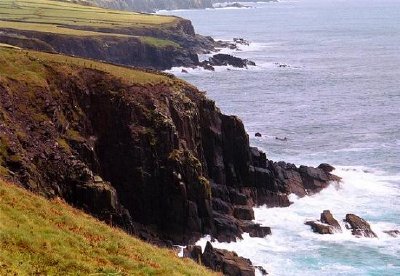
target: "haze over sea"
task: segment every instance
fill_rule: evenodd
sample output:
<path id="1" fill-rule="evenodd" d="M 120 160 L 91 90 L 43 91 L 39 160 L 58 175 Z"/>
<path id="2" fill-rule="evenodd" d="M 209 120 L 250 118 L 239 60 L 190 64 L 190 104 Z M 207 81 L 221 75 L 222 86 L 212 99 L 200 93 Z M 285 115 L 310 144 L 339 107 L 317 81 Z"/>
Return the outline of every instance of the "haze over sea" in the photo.
<path id="1" fill-rule="evenodd" d="M 180 73 L 180 69 L 172 70 L 176 74 L 194 84 L 207 93 L 225 113 L 237 115 L 242 119 L 250 136 L 251 144 L 265 150 L 269 159 L 282 160 L 296 164 L 315 165 L 325 161 L 337 167 L 335 173 L 344 178 L 339 188 L 333 185 L 317 195 L 300 199 L 293 197 L 294 204 L 288 208 L 256 208 L 256 221 L 272 228 L 272 235 L 263 239 L 244 236 L 243 240 L 236 243 L 215 243 L 216 247 L 234 250 L 240 255 L 250 258 L 256 265 L 263 265 L 271 275 L 400 275 L 400 238 L 393 238 L 385 234 L 384 230 L 400 229 L 400 0 L 302 0 L 273 3 L 252 3 L 253 8 L 243 9 L 190 10 L 167 12 L 192 20 L 197 32 L 214 38 L 230 40 L 234 37 L 242 37 L 251 41 L 252 45 L 232 54 L 257 62 L 258 66 L 247 70 L 220 68 L 215 72 L 191 69 L 188 74 Z M 307 219 L 317 219 L 324 209 L 329 209 L 339 221 L 348 213 L 354 213 L 361 216 L 371 223 L 372 228 L 378 235 L 379 239 L 355 238 L 347 229 L 343 234 L 325 235 L 314 234 L 303 222 Z M 253 136 L 258 131 L 264 136 L 260 139 Z M 288 141 L 279 141 L 274 137 L 287 137 Z M 198 242 L 204 245 L 206 238 Z M 284 63 L 289 67 L 278 67 Z"/>

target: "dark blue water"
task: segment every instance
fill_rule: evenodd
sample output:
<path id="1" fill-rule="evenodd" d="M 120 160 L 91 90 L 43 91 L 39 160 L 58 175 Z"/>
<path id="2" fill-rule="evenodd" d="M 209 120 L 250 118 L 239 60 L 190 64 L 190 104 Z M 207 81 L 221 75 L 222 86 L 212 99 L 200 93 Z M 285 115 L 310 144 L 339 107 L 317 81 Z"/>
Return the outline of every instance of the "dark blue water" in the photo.
<path id="1" fill-rule="evenodd" d="M 256 219 L 273 227 L 273 235 L 265 239 L 246 238 L 238 244 L 219 244 L 249 257 L 255 262 L 265 265 L 276 275 L 400 275 L 400 239 L 391 238 L 384 234 L 384 230 L 400 228 L 400 7 L 400 1 L 389 0 L 363 1 L 305 0 L 287 2 L 256 4 L 250 9 L 232 9 L 176 11 L 172 13 L 192 20 L 197 32 L 219 38 L 244 37 L 252 42 L 251 46 L 232 54 L 254 60 L 259 66 L 248 70 L 229 70 L 220 67 L 215 73 L 194 70 L 180 76 L 204 90 L 224 112 L 237 115 L 242 119 L 250 135 L 252 144 L 264 149 L 272 160 L 284 160 L 298 164 L 316 165 L 322 162 L 330 162 L 338 168 L 336 172 L 345 179 L 339 190 L 332 187 L 318 196 L 297 200 L 293 206 L 283 209 L 257 209 Z M 338 218 L 343 218 L 346 213 L 353 212 L 363 216 L 370 221 L 379 238 L 375 240 L 357 239 L 346 233 L 326 237 L 314 235 L 303 223 L 306 218 L 317 218 L 323 209 L 331 209 Z M 262 132 L 263 138 L 254 138 L 254 132 Z M 288 137 L 286 142 L 278 141 L 274 137 Z M 278 67 L 286 63 L 289 67 Z"/>

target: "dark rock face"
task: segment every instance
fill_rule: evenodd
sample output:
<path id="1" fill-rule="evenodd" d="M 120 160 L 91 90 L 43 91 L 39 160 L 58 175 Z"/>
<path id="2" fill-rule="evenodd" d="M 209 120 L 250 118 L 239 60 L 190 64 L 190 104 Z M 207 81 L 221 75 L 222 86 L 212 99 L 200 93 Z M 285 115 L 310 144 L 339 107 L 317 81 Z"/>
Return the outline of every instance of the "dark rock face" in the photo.
<path id="1" fill-rule="evenodd" d="M 5 43 L 27 49 L 58 53 L 104 61 L 121 65 L 134 66 L 163 70 L 176 66 L 181 66 L 190 67 L 199 64 L 197 52 L 214 49 L 214 40 L 195 34 L 194 28 L 189 20 L 177 18 L 176 22 L 170 26 L 168 25 L 162 28 L 137 27 L 133 26 L 125 29 L 103 29 L 88 27 L 75 27 L 90 31 L 98 31 L 106 33 L 113 33 L 129 36 L 115 36 L 101 35 L 101 33 L 97 36 L 78 36 L 11 29 L 4 28 L 0 29 L 0 42 Z M 139 36 L 147 36 L 159 39 L 163 39 L 176 43 L 164 46 L 159 46 L 152 44 L 140 39 Z"/>
<path id="2" fill-rule="evenodd" d="M 376 238 L 377 236 L 371 229 L 369 223 L 360 217 L 353 214 L 347 214 L 345 220 L 350 226 L 352 230 L 352 234 L 356 236 L 361 237 Z"/>
<path id="3" fill-rule="evenodd" d="M 208 242 L 205 249 L 201 259 L 203 264 L 208 267 L 216 271 L 221 271 L 224 275 L 237 276 L 250 276 L 255 275 L 255 270 L 250 260 L 238 256 L 235 252 L 231 252 L 226 250 L 212 248 L 212 244 Z"/>
<path id="4" fill-rule="evenodd" d="M 252 226 L 250 220 L 254 219 L 252 207 L 256 205 L 279 206 L 290 206 L 288 196 L 291 192 L 301 196 L 319 191 L 338 178 L 319 168 L 299 167 L 282 162 L 277 163 L 267 159 L 265 153 L 249 146 L 249 139 L 242 123 L 237 117 L 222 114 L 214 103 L 193 87 L 167 75 L 167 81 L 146 85 L 126 83 L 108 74 L 95 70 L 62 67 L 46 64 L 43 68 L 47 85 L 41 86 L 4 80 L 0 81 L 0 115 L 1 165 L 7 169 L 9 178 L 32 190 L 47 196 L 58 196 L 102 219 L 150 241 L 170 240 L 176 243 L 190 243 L 204 234 L 209 234 L 221 241 L 234 241 L 246 231 L 255 236 L 263 236 L 269 232 L 267 228 Z"/>
<path id="5" fill-rule="evenodd" d="M 257 66 L 254 62 L 249 60 L 236 57 L 226 54 L 217 54 L 212 56 L 209 60 L 199 63 L 199 65 L 207 70 L 213 70 L 210 68 L 214 68 L 214 66 L 228 66 L 228 65 L 239 68 L 246 68 L 249 66 Z"/>
<path id="6" fill-rule="evenodd" d="M 332 226 L 325 224 L 322 223 L 317 221 L 308 221 L 304 224 L 311 226 L 312 230 L 317 233 L 322 234 L 334 234 L 334 229 Z"/>
<path id="7" fill-rule="evenodd" d="M 321 212 L 321 222 L 329 225 L 333 227 L 336 232 L 342 232 L 341 226 L 340 225 L 336 219 L 333 216 L 329 210 L 324 210 L 322 214 Z"/>

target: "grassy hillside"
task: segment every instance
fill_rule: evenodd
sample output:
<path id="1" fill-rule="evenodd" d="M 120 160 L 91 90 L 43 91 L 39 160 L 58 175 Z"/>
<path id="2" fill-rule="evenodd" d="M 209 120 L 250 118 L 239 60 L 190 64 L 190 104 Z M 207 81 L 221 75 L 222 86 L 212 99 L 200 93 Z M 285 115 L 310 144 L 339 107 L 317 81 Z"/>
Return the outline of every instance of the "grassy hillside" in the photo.
<path id="1" fill-rule="evenodd" d="M 157 46 L 173 46 L 177 47 L 178 45 L 172 41 L 154 38 L 150 39 L 145 36 L 135 36 L 129 35 L 129 29 L 137 28 L 158 29 L 168 28 L 178 24 L 179 18 L 173 17 L 163 16 L 121 11 L 109 10 L 96 7 L 84 6 L 68 2 L 62 2 L 51 0 L 2 0 L 0 3 L 0 29 L 10 29 L 60 34 L 76 36 L 92 36 L 139 37 L 143 42 Z"/>
<path id="2" fill-rule="evenodd" d="M 58 66 L 70 65 L 77 66 L 81 68 L 86 68 L 98 70 L 111 74 L 133 84 L 142 84 L 140 85 L 163 83 L 170 83 L 181 82 L 175 78 L 173 82 L 170 77 L 161 73 L 153 72 L 149 72 L 145 70 L 119 66 L 81 58 L 66 56 L 58 54 L 52 54 L 34 51 L 24 50 L 19 49 L 10 45 L 0 44 L 0 77 L 7 77 L 19 81 L 38 81 L 41 83 L 46 83 L 46 77 L 43 73 L 45 69 L 44 66 L 54 63 Z"/>
<path id="3" fill-rule="evenodd" d="M 0 179 L 0 275 L 142 275 L 213 275 L 208 270 L 187 259 L 179 259 L 173 251 L 158 248 L 143 242 L 116 229 L 110 227 L 56 199 L 49 201 L 24 190 L 12 184 L 7 183 Z"/>

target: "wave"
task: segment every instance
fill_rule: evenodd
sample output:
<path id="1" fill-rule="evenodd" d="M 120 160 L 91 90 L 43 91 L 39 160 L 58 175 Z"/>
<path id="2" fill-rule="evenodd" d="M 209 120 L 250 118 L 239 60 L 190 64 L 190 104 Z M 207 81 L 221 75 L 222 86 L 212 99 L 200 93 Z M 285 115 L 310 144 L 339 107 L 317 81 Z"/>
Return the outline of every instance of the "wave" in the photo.
<path id="1" fill-rule="evenodd" d="M 291 195 L 292 206 L 285 208 L 269 208 L 263 207 L 255 208 L 255 222 L 272 228 L 272 235 L 262 238 L 252 238 L 245 234 L 242 240 L 235 243 L 223 243 L 213 242 L 214 247 L 236 251 L 240 255 L 251 259 L 255 265 L 260 265 L 264 267 L 273 275 L 296 275 L 301 270 L 303 275 L 323 275 L 364 274 L 371 265 L 376 269 L 389 269 L 390 273 L 396 273 L 400 272 L 398 253 L 400 252 L 399 242 L 382 231 L 400 229 L 400 216 L 396 210 L 400 210 L 400 175 L 388 175 L 383 172 L 360 166 L 356 167 L 337 167 L 334 173 L 342 177 L 343 182 L 339 185 L 332 185 L 318 194 L 309 197 L 301 198 Z M 332 235 L 321 235 L 313 233 L 309 226 L 303 224 L 306 220 L 319 218 L 321 211 L 329 209 L 342 226 L 343 232 Z M 347 213 L 355 213 L 370 222 L 372 230 L 378 235 L 378 239 L 358 238 L 352 235 L 342 220 Z M 209 237 L 205 237 L 197 243 L 204 246 Z"/>

